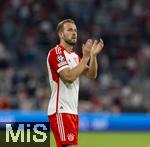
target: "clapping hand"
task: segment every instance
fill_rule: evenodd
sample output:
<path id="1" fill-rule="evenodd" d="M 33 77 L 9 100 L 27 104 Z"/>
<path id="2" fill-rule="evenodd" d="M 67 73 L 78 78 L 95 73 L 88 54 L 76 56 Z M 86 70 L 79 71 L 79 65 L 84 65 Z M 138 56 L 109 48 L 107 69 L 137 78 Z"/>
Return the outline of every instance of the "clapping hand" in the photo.
<path id="1" fill-rule="evenodd" d="M 84 43 L 82 47 L 83 57 L 89 58 L 87 57 L 90 57 L 91 50 L 93 45 L 93 41 L 90 39 L 88 39 L 85 44 Z"/>
<path id="2" fill-rule="evenodd" d="M 91 51 L 91 55 L 96 56 L 101 52 L 104 46 L 103 40 L 101 38 L 99 42 L 96 41 L 98 40 L 95 40 L 92 46 Z"/>

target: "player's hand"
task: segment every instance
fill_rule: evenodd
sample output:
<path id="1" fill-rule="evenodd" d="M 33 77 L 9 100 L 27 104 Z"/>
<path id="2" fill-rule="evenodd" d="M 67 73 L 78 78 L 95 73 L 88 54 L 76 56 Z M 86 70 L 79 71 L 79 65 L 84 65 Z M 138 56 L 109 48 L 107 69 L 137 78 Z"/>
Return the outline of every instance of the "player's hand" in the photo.
<path id="1" fill-rule="evenodd" d="M 103 40 L 101 38 L 99 42 L 96 41 L 98 40 L 95 40 L 92 46 L 91 53 L 91 55 L 96 56 L 101 52 L 104 46 Z"/>
<path id="2" fill-rule="evenodd" d="M 83 43 L 82 49 L 83 57 L 87 58 L 90 57 L 91 50 L 93 45 L 93 41 L 90 39 L 88 39 L 84 45 Z"/>

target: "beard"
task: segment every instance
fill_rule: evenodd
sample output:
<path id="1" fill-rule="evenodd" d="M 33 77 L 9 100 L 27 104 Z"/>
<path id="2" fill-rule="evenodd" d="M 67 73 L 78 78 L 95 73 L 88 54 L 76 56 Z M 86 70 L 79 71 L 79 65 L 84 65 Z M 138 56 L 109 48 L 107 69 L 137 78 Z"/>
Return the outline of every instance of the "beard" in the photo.
<path id="1" fill-rule="evenodd" d="M 76 44 L 77 40 L 75 37 L 74 37 L 70 39 L 64 35 L 64 41 L 68 44 L 72 46 L 74 46 Z"/>
<path id="2" fill-rule="evenodd" d="M 77 42 L 70 39 L 65 39 L 64 41 L 68 44 L 72 46 L 74 46 L 76 43 Z"/>

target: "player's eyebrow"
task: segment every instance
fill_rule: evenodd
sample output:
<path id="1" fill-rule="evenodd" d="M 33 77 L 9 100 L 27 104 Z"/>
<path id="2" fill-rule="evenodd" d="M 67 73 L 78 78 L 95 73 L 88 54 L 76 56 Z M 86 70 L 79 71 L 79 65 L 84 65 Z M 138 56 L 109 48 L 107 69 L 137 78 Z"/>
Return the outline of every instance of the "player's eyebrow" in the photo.
<path id="1" fill-rule="evenodd" d="M 75 28 L 69 27 L 71 28 L 67 28 L 67 30 L 70 30 L 68 31 L 73 30 L 77 32 L 77 29 Z"/>

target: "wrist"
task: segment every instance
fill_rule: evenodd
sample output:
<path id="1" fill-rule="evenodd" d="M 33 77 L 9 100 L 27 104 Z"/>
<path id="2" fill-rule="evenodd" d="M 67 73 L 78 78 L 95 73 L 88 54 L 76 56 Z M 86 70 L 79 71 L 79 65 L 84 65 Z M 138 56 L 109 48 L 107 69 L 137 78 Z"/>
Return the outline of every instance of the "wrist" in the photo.
<path id="1" fill-rule="evenodd" d="M 97 54 L 92 54 L 91 52 L 91 57 L 96 58 L 97 56 Z"/>
<path id="2" fill-rule="evenodd" d="M 90 58 L 91 57 L 82 57 L 81 61 L 86 65 L 88 62 Z"/>
<path id="3" fill-rule="evenodd" d="M 90 57 L 86 57 L 84 56 L 83 55 L 82 60 L 86 61 L 90 59 Z"/>

